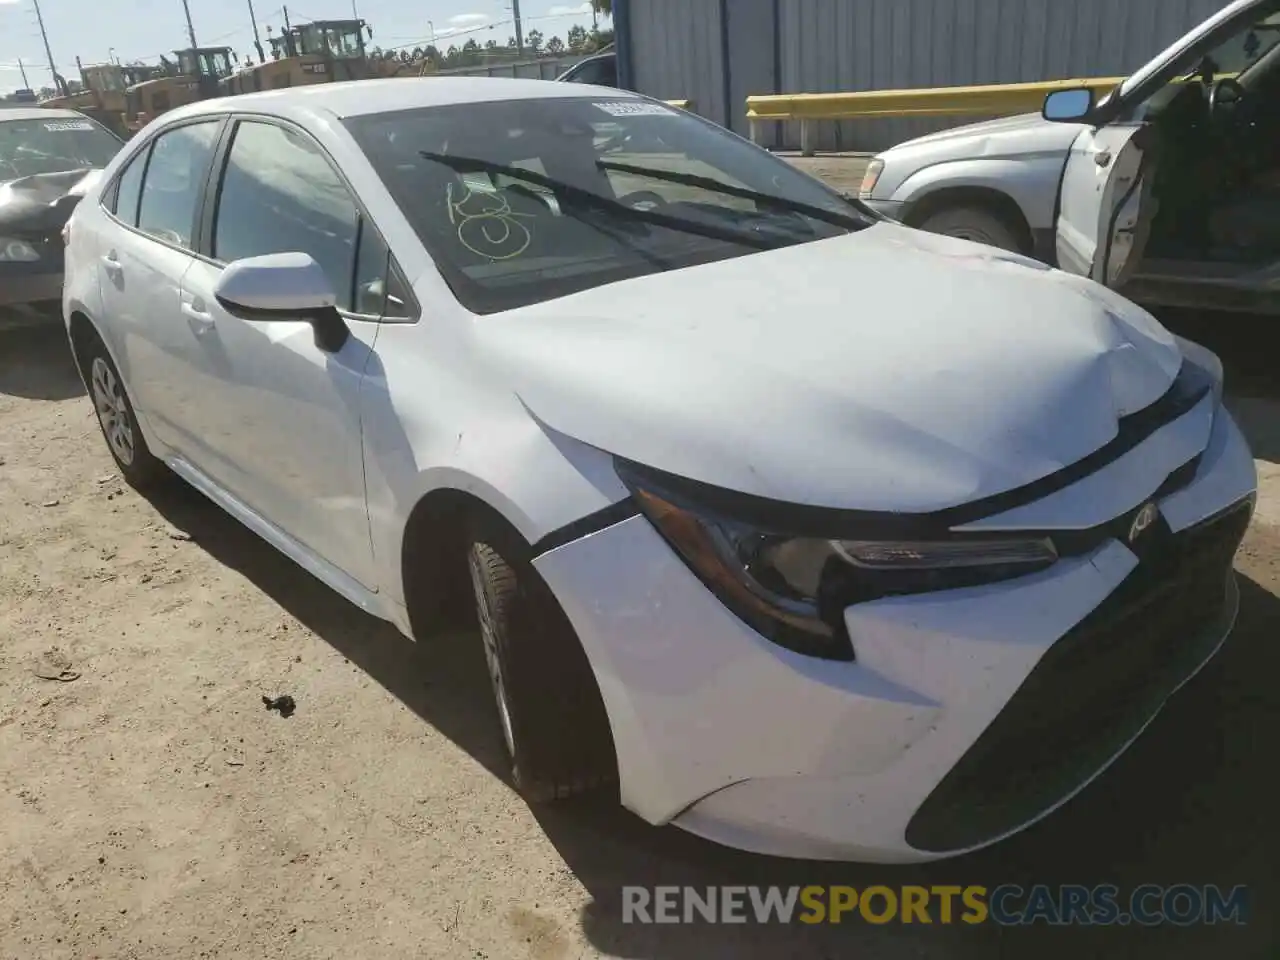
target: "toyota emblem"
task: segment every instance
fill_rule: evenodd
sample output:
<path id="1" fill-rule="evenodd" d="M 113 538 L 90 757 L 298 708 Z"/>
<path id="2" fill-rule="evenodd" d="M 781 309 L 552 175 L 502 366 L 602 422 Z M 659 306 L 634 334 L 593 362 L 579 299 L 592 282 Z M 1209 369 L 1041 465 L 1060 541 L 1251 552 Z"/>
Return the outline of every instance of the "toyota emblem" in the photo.
<path id="1" fill-rule="evenodd" d="M 1128 533 L 1128 542 L 1132 544 L 1156 521 L 1159 511 L 1155 504 L 1149 502 L 1141 507 L 1134 517 Z"/>

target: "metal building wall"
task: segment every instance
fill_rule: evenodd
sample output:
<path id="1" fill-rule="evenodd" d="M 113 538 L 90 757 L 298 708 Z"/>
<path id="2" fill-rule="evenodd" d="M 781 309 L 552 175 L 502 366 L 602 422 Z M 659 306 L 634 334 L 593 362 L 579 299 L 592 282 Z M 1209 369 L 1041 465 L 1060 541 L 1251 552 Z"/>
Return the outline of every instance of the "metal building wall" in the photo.
<path id="1" fill-rule="evenodd" d="M 825 92 L 1013 82 L 1091 76 L 1126 75 L 1200 21 L 1227 4 L 1228 0 L 779 0 L 780 88 L 785 92 Z M 822 122 L 818 143 L 821 149 L 869 150 L 882 148 L 920 134 L 980 118 L 901 120 Z M 798 131 L 787 125 L 781 140 L 787 146 L 798 145 Z M 642 8 L 647 0 L 631 0 Z"/>
<path id="2" fill-rule="evenodd" d="M 726 124 L 723 50 L 726 38 L 722 33 L 721 0 L 626 0 L 626 38 L 632 75 L 628 86 L 659 99 L 692 99 L 699 114 L 721 124 Z"/>

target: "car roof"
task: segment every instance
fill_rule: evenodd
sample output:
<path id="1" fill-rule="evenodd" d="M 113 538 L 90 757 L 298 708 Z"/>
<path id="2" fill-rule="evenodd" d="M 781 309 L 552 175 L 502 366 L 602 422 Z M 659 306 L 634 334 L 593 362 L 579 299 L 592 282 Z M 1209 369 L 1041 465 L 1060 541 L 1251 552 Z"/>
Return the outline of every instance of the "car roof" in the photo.
<path id="1" fill-rule="evenodd" d="M 70 118 L 83 119 L 83 115 L 77 111 L 68 109 L 23 106 L 19 107 L 7 107 L 0 110 L 0 121 L 60 118 Z"/>
<path id="2" fill-rule="evenodd" d="M 489 77 L 407 77 L 325 83 L 252 93 L 197 102 L 166 112 L 165 120 L 245 110 L 284 115 L 303 114 L 326 114 L 343 118 L 444 105 L 529 99 L 600 97 L 610 99 L 639 99 L 638 94 L 609 87 L 548 81 Z"/>

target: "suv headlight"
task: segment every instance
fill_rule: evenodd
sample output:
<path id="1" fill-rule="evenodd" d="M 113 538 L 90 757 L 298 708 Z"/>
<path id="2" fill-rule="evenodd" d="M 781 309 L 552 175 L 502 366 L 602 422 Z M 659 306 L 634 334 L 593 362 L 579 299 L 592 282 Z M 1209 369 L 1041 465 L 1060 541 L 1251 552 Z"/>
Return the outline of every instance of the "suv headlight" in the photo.
<path id="1" fill-rule="evenodd" d="M 867 199 L 871 197 L 877 184 L 884 167 L 884 162 L 881 158 L 877 157 L 871 160 L 864 172 L 864 176 L 858 193 L 859 199 Z"/>
<path id="2" fill-rule="evenodd" d="M 853 660 L 853 649 L 844 624 L 844 609 L 850 605 L 883 597 L 975 586 L 1025 575 L 1052 565 L 1059 555 L 1051 539 L 982 535 L 947 536 L 930 540 L 830 539 L 763 528 L 758 524 L 734 519 L 664 488 L 644 471 L 619 462 L 617 468 L 643 514 L 709 589 L 737 616 L 771 641 L 799 653 L 835 660 Z"/>
<path id="3" fill-rule="evenodd" d="M 35 262 L 41 259 L 38 251 L 30 244 L 22 240 L 12 238 L 0 237 L 0 262 L 9 262 L 26 263 Z"/>

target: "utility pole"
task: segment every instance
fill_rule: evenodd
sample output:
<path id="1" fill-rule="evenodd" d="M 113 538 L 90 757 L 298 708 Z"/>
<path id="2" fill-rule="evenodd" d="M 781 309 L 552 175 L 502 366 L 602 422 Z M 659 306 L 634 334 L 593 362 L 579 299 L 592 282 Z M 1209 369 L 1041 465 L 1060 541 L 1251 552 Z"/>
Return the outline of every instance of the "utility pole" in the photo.
<path id="1" fill-rule="evenodd" d="M 519 4 L 519 0 L 512 0 L 512 8 L 517 52 L 518 56 L 523 56 L 524 48 L 524 42 L 521 18 Z"/>
<path id="2" fill-rule="evenodd" d="M 253 0 L 248 0 L 248 5 L 254 37 L 254 43 L 258 56 L 260 64 L 265 63 L 265 57 L 263 48 L 260 41 L 260 36 L 253 4 Z"/>
<path id="3" fill-rule="evenodd" d="M 64 96 L 68 94 L 65 82 L 58 72 L 51 50 L 39 3 L 39 0 L 32 0 L 36 14 L 50 70 L 52 74 L 54 87 Z"/>
<path id="4" fill-rule="evenodd" d="M 198 45 L 189 8 L 188 0 L 182 0 L 182 3 L 188 29 L 188 34 L 192 50 L 196 49 Z"/>
<path id="5" fill-rule="evenodd" d="M 25 71 L 25 66 L 21 58 L 18 58 L 17 62 L 18 68 L 22 77 L 24 90 L 25 89 L 31 90 L 30 84 Z"/>

